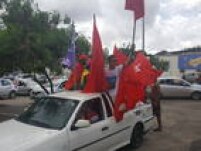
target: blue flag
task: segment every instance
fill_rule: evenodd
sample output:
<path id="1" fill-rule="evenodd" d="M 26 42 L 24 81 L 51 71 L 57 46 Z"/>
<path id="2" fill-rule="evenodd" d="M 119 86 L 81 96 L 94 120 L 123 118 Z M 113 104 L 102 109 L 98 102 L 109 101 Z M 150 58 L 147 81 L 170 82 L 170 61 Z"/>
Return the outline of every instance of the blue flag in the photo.
<path id="1" fill-rule="evenodd" d="M 70 69 L 73 69 L 75 64 L 75 42 L 73 39 L 70 46 L 68 49 L 68 51 L 65 57 L 64 59 L 63 57 L 62 64 L 63 65 Z"/>

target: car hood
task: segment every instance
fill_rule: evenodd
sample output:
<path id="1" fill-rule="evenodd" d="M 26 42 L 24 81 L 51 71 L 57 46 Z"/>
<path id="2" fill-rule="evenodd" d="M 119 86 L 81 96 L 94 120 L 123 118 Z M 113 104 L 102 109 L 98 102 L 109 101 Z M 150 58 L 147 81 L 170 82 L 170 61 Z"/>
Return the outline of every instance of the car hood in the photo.
<path id="1" fill-rule="evenodd" d="M 0 142 L 1 150 L 6 151 L 23 151 L 28 148 L 32 146 L 37 144 L 41 144 L 41 142 L 45 142 L 45 141 L 58 133 L 59 132 L 55 130 L 51 130 L 43 128 L 37 127 L 19 122 L 15 120 L 10 120 L 0 124 Z"/>

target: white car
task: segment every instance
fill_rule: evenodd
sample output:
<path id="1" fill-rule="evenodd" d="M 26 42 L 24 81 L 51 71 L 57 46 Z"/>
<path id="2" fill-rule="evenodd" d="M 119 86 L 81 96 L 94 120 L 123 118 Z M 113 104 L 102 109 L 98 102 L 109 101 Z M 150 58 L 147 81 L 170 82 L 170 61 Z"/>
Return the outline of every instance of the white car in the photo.
<path id="1" fill-rule="evenodd" d="M 54 94 L 55 93 L 56 93 L 64 91 L 64 87 L 66 80 L 67 79 L 56 79 L 52 81 L 53 85 Z M 31 97 L 35 98 L 33 97 L 38 97 L 47 96 L 48 94 L 40 87 L 41 88 L 35 87 L 35 89 L 33 89 L 31 96 Z M 51 94 L 51 88 L 49 84 L 45 85 L 44 85 L 49 94 Z"/>
<path id="2" fill-rule="evenodd" d="M 21 114 L 18 118 L 7 121 L 0 124 L 0 145 L 2 151 L 79 151 L 112 151 L 129 144 L 134 147 L 138 147 L 142 144 L 144 131 L 145 133 L 153 126 L 153 121 L 152 108 L 150 104 L 140 104 L 133 110 L 126 112 L 122 121 L 116 123 L 114 116 L 112 115 L 113 111 L 113 103 L 109 96 L 105 93 L 101 94 L 100 93 L 86 94 L 75 91 L 63 92 L 48 96 L 48 97 L 41 98 L 30 106 L 25 112 Z M 89 116 L 92 110 L 97 113 Z"/>
<path id="3" fill-rule="evenodd" d="M 0 78 L 0 97 L 5 98 L 5 97 L 8 98 L 15 98 L 16 94 L 16 91 L 17 89 L 11 80 L 2 78 Z"/>
<path id="4" fill-rule="evenodd" d="M 32 96 L 35 91 L 42 91 L 42 88 L 34 81 L 30 79 L 24 79 L 18 78 L 17 80 L 16 78 L 17 84 L 17 94 L 23 95 L 27 95 Z"/>

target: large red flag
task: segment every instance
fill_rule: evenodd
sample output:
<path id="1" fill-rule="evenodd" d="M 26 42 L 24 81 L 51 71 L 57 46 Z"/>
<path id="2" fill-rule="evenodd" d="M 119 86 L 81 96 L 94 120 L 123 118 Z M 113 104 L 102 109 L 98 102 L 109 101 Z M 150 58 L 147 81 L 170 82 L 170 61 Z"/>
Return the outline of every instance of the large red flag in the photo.
<path id="1" fill-rule="evenodd" d="M 126 0 L 125 10 L 126 8 L 126 10 L 130 10 L 135 12 L 135 20 L 137 20 L 141 18 L 142 17 L 144 17 L 144 0 Z"/>
<path id="2" fill-rule="evenodd" d="M 118 121 L 122 120 L 123 116 L 123 112 L 120 110 L 120 106 L 123 105 L 125 105 L 127 111 L 133 109 L 139 101 L 141 101 L 143 102 L 145 98 L 145 87 L 136 81 L 131 78 L 133 78 L 130 74 L 129 68 L 131 67 L 127 66 L 123 69 L 123 70 L 120 76 L 119 82 L 119 86 L 115 102 L 115 106 L 114 115 L 117 121 Z"/>
<path id="3" fill-rule="evenodd" d="M 79 63 L 77 63 L 72 71 L 72 72 L 69 78 L 65 84 L 65 88 L 66 90 L 70 90 L 77 87 L 77 85 L 78 87 L 81 79 L 81 77 L 83 70 L 83 65 L 82 65 Z"/>
<path id="4" fill-rule="evenodd" d="M 134 61 L 128 66 L 127 71 L 130 74 L 127 76 L 131 76 L 129 78 L 132 83 L 132 81 L 136 82 L 136 81 L 141 84 L 145 86 L 150 85 L 156 82 L 157 78 L 161 75 L 162 72 L 153 68 L 153 66 L 144 54 L 140 52 L 138 52 Z"/>
<path id="5" fill-rule="evenodd" d="M 113 51 L 113 54 L 117 60 L 117 65 L 123 64 L 127 61 L 128 57 L 119 50 L 116 46 L 115 44 Z"/>
<path id="6" fill-rule="evenodd" d="M 83 92 L 88 93 L 99 92 L 106 91 L 108 87 L 108 85 L 105 77 L 104 64 L 104 56 L 102 48 L 102 45 L 98 30 L 96 26 L 95 17 L 94 18 L 93 28 L 92 39 L 92 51 L 91 68 L 90 73 L 85 87 L 84 88 Z"/>
<path id="7" fill-rule="evenodd" d="M 150 85 L 155 82 L 156 82 L 158 76 L 160 76 L 162 72 L 157 70 L 153 68 L 151 63 L 150 62 L 143 53 L 139 52 L 138 52 L 134 61 L 130 64 L 125 67 L 122 72 L 120 77 L 119 84 L 119 88 L 117 94 L 117 96 L 115 102 L 115 114 L 114 114 L 117 121 L 121 120 L 123 117 L 123 112 L 118 108 L 123 104 L 125 104 L 126 108 L 126 110 L 130 110 L 134 108 L 136 105 L 136 103 L 140 101 L 144 101 L 145 97 L 145 90 L 146 86 Z"/>

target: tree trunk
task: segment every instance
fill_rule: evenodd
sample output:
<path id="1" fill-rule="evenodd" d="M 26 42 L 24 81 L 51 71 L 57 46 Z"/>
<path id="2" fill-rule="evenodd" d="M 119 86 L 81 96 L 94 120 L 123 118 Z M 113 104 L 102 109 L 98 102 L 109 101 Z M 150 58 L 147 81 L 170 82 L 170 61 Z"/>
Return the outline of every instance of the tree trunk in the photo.
<path id="1" fill-rule="evenodd" d="M 44 73 L 50 85 L 51 90 L 51 94 L 55 93 L 54 92 L 53 84 L 51 79 L 48 74 L 46 70 L 45 69 Z"/>
<path id="2" fill-rule="evenodd" d="M 34 76 L 34 81 L 39 84 L 41 88 L 45 91 L 46 94 L 49 94 L 48 90 L 44 87 L 42 83 L 37 79 L 35 75 Z"/>

